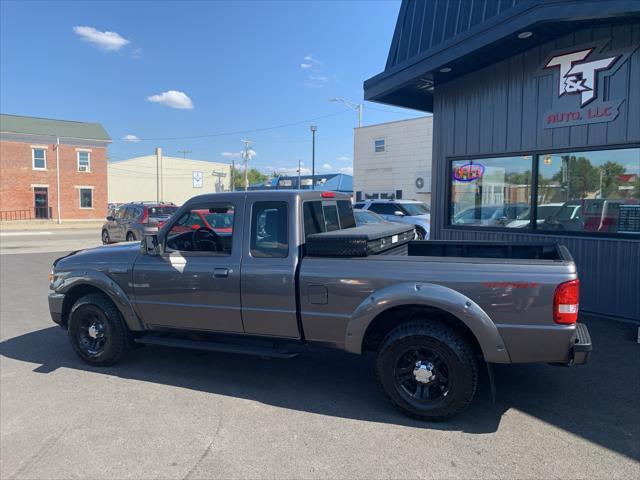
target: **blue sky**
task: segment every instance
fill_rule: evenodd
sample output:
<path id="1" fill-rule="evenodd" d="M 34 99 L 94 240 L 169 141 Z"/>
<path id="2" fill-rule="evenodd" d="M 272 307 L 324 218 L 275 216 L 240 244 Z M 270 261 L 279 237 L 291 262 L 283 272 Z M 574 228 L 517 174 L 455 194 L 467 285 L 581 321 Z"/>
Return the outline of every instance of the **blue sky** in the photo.
<path id="1" fill-rule="evenodd" d="M 1 1 L 0 110 L 7 113 L 103 123 L 114 141 L 109 150 L 112 161 L 152 153 L 155 146 L 162 146 L 166 154 L 180 156 L 179 150 L 191 150 L 190 158 L 230 162 L 241 150 L 241 138 L 252 138 L 256 154 L 251 163 L 264 172 L 297 167 L 298 158 L 310 168 L 310 124 L 317 124 L 316 171 L 350 171 L 353 153 L 353 129 L 357 121 L 356 114 L 340 104 L 328 102 L 331 97 L 343 97 L 356 102 L 363 100 L 362 81 L 383 70 L 400 4 L 399 0 L 388 1 L 254 2 L 208 2 L 202 1 L 114 2 L 9 2 Z M 419 112 L 367 103 L 364 110 L 364 125 L 419 116 Z M 293 123 L 324 116 L 328 117 L 288 127 L 257 132 L 216 135 Z M 127 134 L 150 140 L 122 141 Z"/>

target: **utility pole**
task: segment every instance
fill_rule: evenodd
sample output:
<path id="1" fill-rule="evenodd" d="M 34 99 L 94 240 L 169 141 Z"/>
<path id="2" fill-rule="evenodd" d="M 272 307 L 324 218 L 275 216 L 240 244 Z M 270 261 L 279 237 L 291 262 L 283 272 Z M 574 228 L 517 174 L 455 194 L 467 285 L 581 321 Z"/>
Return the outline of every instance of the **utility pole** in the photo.
<path id="1" fill-rule="evenodd" d="M 236 160 L 232 159 L 231 169 L 230 176 L 230 191 L 235 191 L 235 161 Z"/>
<path id="2" fill-rule="evenodd" d="M 178 150 L 178 152 L 183 154 L 183 159 L 186 159 L 186 154 L 191 153 L 193 152 L 190 150 Z"/>
<path id="3" fill-rule="evenodd" d="M 61 217 L 61 213 L 60 208 L 61 210 L 60 187 L 60 160 L 59 155 L 60 145 L 60 141 L 59 137 L 56 137 L 56 186 L 57 208 L 57 223 L 60 224 L 62 223 Z"/>
<path id="4" fill-rule="evenodd" d="M 253 142 L 250 140 L 240 140 L 244 145 L 243 157 L 244 161 L 244 190 L 247 191 L 248 189 L 248 163 L 251 151 L 250 146 Z"/>
<path id="5" fill-rule="evenodd" d="M 160 203 L 160 165 L 162 154 L 162 150 L 160 147 L 156 147 L 155 151 L 156 155 L 156 172 L 157 194 L 157 203 Z"/>
<path id="6" fill-rule="evenodd" d="M 312 190 L 315 190 L 315 140 L 317 128 L 315 125 L 309 127 L 312 133 Z"/>
<path id="7" fill-rule="evenodd" d="M 298 163 L 298 190 L 301 190 L 301 161 L 299 158 Z"/>
<path id="8" fill-rule="evenodd" d="M 217 180 L 215 188 L 214 188 L 216 193 L 222 192 L 224 191 L 222 183 L 222 178 L 226 177 L 227 174 L 224 172 L 216 171 L 212 171 L 212 176 L 217 177 Z"/>
<path id="9" fill-rule="evenodd" d="M 352 102 L 340 97 L 339 97 L 329 99 L 330 102 L 337 102 L 342 103 L 346 106 L 352 110 L 356 111 L 358 115 L 358 127 L 362 127 L 363 107 L 363 103 L 358 103 Z"/>

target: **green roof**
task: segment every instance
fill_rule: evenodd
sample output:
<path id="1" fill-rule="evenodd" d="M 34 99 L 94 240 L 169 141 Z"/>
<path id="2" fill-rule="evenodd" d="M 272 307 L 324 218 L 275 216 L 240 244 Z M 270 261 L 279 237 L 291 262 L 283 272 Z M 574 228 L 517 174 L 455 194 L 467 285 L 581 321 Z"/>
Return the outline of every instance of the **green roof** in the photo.
<path id="1" fill-rule="evenodd" d="M 111 139 L 101 124 L 62 120 L 4 114 L 0 114 L 0 131 L 4 133 L 10 133 L 54 136 L 58 137 L 106 141 L 111 141 Z"/>

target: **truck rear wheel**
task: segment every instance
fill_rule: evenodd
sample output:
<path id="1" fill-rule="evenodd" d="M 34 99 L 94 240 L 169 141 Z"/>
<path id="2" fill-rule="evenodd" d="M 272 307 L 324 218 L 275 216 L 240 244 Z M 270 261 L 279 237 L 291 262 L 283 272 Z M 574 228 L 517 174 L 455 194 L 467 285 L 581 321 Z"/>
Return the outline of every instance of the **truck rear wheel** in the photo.
<path id="1" fill-rule="evenodd" d="M 418 419 L 430 421 L 444 421 L 464 411 L 471 402 L 475 394 L 478 378 L 478 369 L 476 360 L 472 350 L 467 343 L 456 331 L 438 323 L 426 321 L 416 321 L 401 325 L 393 330 L 387 335 L 379 349 L 376 366 L 378 379 L 385 394 L 391 403 L 404 414 Z"/>
<path id="2" fill-rule="evenodd" d="M 92 365 L 103 366 L 112 365 L 120 361 L 129 349 L 131 344 L 130 333 L 118 310 L 111 300 L 106 295 L 99 293 L 93 293 L 80 298 L 72 307 L 68 325 L 68 333 L 71 345 L 76 353 L 86 362 Z"/>

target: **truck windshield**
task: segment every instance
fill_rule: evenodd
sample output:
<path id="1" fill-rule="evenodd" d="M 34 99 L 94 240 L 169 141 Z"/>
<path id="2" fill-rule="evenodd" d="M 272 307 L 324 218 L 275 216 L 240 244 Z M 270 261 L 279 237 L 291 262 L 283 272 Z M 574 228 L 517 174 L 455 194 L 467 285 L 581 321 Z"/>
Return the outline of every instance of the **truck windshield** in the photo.
<path id="1" fill-rule="evenodd" d="M 422 203 L 404 203 L 400 205 L 406 211 L 407 215 L 412 216 L 426 215 L 430 213 L 429 207 Z"/>

